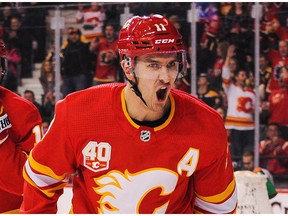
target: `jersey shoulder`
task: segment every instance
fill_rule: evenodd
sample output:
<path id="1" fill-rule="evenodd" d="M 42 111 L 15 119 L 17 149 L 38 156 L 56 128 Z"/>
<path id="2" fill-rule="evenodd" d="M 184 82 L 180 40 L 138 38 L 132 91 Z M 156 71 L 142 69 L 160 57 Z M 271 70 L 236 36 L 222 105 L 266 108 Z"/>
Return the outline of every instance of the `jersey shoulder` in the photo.
<path id="1" fill-rule="evenodd" d="M 69 113 L 72 115 L 79 115 L 77 116 L 85 115 L 92 112 L 101 112 L 102 110 L 109 109 L 112 105 L 114 99 L 115 94 L 120 94 L 121 90 L 124 88 L 125 84 L 115 83 L 111 83 L 109 84 L 104 84 L 96 86 L 90 87 L 90 88 L 75 92 L 68 95 L 63 99 L 56 104 L 56 113 L 60 106 L 62 111 Z"/>
<path id="2" fill-rule="evenodd" d="M 215 109 L 214 109 L 208 105 L 198 98 L 192 95 L 182 91 L 181 90 L 173 89 L 171 92 L 175 100 L 176 106 L 179 106 L 183 113 L 183 115 L 190 115 L 197 116 L 201 115 L 202 119 L 204 119 L 207 117 L 210 121 L 215 118 L 217 122 L 218 121 L 222 122 L 222 119 Z"/>
<path id="3" fill-rule="evenodd" d="M 9 116 L 10 121 L 15 116 L 16 116 L 18 120 L 19 114 L 21 114 L 21 119 L 26 119 L 26 117 L 28 117 L 32 120 L 38 121 L 40 117 L 40 114 L 36 106 L 32 103 L 24 98 L 13 92 L 5 88 L 1 87 L 0 90 L 0 94 L 3 101 L 2 101 L 5 111 Z"/>
<path id="4" fill-rule="evenodd" d="M 12 126 L 11 130 L 11 134 L 17 135 L 19 141 L 20 140 L 21 140 L 29 134 L 34 127 L 38 125 L 40 126 L 42 123 L 42 119 L 39 111 L 35 105 L 29 101 L 13 92 L 9 90 L 2 87 L 0 89 L 2 101 L 2 104 L 4 108 L 5 113 L 7 113 L 9 120 L 10 121 Z"/>
<path id="5" fill-rule="evenodd" d="M 206 151 L 213 151 L 213 154 L 218 152 L 222 152 L 226 150 L 227 140 L 227 136 L 226 131 L 223 120 L 216 110 L 210 107 L 199 99 L 191 95 L 184 92 L 178 91 L 173 91 L 171 92 L 175 101 L 175 116 L 178 120 L 177 119 L 178 124 L 181 124 L 181 129 L 195 138 L 196 133 L 198 138 L 201 137 L 201 140 L 205 140 Z M 208 147 L 213 145 L 213 149 Z M 204 149 L 204 146 L 200 147 Z"/>

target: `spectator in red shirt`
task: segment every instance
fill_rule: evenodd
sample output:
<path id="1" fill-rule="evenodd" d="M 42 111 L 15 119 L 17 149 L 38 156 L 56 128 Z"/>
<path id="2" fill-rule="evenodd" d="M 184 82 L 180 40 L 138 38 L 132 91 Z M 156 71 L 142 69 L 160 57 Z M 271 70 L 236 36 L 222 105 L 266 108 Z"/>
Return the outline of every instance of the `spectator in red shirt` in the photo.
<path id="1" fill-rule="evenodd" d="M 279 82 L 278 83 L 280 68 L 284 66 L 288 67 L 288 42 L 283 40 L 281 41 L 279 41 L 278 48 L 278 50 L 272 49 L 267 53 L 267 56 L 270 61 L 271 61 L 273 72 L 272 70 L 272 74 L 267 86 L 267 92 L 269 92 L 269 93 L 276 89 L 280 89 Z"/>
<path id="2" fill-rule="evenodd" d="M 288 104 L 288 71 L 287 66 L 283 66 L 278 70 L 280 70 L 279 79 L 279 83 L 280 89 L 274 90 L 271 93 L 268 99 L 268 102 L 263 103 L 263 112 L 269 112 L 269 123 L 275 123 L 279 124 L 280 130 L 284 139 L 288 141 L 288 108 L 287 110 Z"/>
<path id="3" fill-rule="evenodd" d="M 288 174 L 288 157 L 286 158 L 277 158 L 277 156 L 284 156 L 284 155 L 288 156 L 288 142 L 283 139 L 280 134 L 279 130 L 279 126 L 275 123 L 270 123 L 267 129 L 266 134 L 266 138 L 260 142 L 259 151 L 261 156 L 271 156 L 275 157 L 275 158 L 261 161 L 261 165 L 266 168 L 273 174 Z"/>
<path id="4" fill-rule="evenodd" d="M 118 60 L 119 59 L 118 52 L 118 47 L 117 43 L 118 41 L 115 36 L 115 29 L 113 25 L 109 24 L 108 23 L 105 27 L 104 32 L 105 38 L 99 40 L 99 39 L 94 40 L 90 45 L 90 51 L 94 51 L 96 53 L 97 57 L 96 70 L 94 74 L 93 83 L 93 85 L 97 85 L 99 84 L 115 82 L 118 80 L 117 73 L 119 69 L 119 65 Z"/>

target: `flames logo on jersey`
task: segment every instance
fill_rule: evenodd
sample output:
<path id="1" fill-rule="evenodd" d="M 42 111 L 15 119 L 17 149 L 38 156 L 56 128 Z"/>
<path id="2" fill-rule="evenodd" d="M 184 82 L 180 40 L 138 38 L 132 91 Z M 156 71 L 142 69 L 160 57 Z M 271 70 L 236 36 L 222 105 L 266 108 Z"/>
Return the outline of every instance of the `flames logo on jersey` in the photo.
<path id="1" fill-rule="evenodd" d="M 252 99 L 247 97 L 239 97 L 237 107 L 237 109 L 240 113 L 241 112 L 249 113 L 253 111 Z"/>
<path id="2" fill-rule="evenodd" d="M 275 94 L 272 98 L 272 104 L 276 104 L 280 102 L 280 101 L 284 99 L 284 95 L 280 93 Z"/>
<path id="3" fill-rule="evenodd" d="M 127 212 L 136 214 L 141 213 L 139 209 L 143 200 L 148 193 L 155 189 L 160 188 L 161 192 L 159 196 L 167 196 L 174 191 L 178 180 L 178 174 L 168 169 L 155 168 L 145 170 L 132 174 L 127 170 L 123 174 L 119 171 L 114 170 L 103 176 L 94 179 L 98 187 L 94 188 L 95 192 L 101 196 L 100 200 L 98 201 L 100 205 L 98 209 L 98 213 L 117 213 L 115 214 L 127 213 Z M 156 208 L 151 210 L 151 212 L 156 213 L 165 213 L 169 203 L 169 199 L 168 202 L 161 204 Z"/>
<path id="4" fill-rule="evenodd" d="M 100 65 L 112 65 L 115 61 L 117 59 L 117 55 L 116 55 L 115 51 L 111 50 L 103 50 L 105 51 L 101 51 L 99 55 L 100 63 Z"/>

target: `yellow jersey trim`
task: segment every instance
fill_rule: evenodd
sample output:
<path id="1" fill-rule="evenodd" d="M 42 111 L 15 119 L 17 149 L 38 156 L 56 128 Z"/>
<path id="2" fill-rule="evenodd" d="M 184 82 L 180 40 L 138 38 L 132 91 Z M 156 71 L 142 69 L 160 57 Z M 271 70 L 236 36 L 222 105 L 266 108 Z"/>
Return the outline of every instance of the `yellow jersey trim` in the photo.
<path id="1" fill-rule="evenodd" d="M 209 197 L 202 196 L 196 193 L 196 196 L 200 198 L 201 200 L 211 203 L 217 203 L 221 202 L 226 199 L 227 199 L 227 197 L 231 195 L 233 192 L 235 188 L 236 182 L 235 184 L 235 179 L 233 179 L 226 189 L 222 193 L 212 196 L 207 196 Z"/>
<path id="2" fill-rule="evenodd" d="M 154 131 L 158 131 L 166 127 L 171 121 L 174 115 L 175 111 L 175 101 L 172 95 L 170 94 L 169 93 L 169 97 L 171 104 L 171 108 L 170 113 L 167 119 L 163 124 L 159 126 L 154 128 Z M 122 109 L 126 118 L 128 121 L 134 128 L 139 129 L 140 127 L 140 125 L 136 124 L 131 118 L 128 113 L 126 106 L 124 95 L 124 88 L 121 93 L 121 103 Z"/>
<path id="3" fill-rule="evenodd" d="M 29 159 L 30 165 L 34 170 L 36 170 L 42 174 L 46 175 L 57 180 L 58 180 L 62 181 L 61 180 L 65 179 L 66 175 L 66 174 L 61 175 L 61 176 L 54 173 L 52 169 L 35 161 L 33 157 L 33 151 L 31 151 Z"/>

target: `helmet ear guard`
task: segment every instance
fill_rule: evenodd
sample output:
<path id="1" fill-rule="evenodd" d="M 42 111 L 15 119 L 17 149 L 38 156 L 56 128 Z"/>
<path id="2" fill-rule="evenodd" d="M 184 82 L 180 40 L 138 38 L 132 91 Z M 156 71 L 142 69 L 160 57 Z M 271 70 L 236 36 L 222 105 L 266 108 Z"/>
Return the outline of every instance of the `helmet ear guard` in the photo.
<path id="1" fill-rule="evenodd" d="M 130 57 L 126 57 L 128 58 L 125 58 L 125 61 L 128 67 L 132 67 L 132 61 Z"/>

